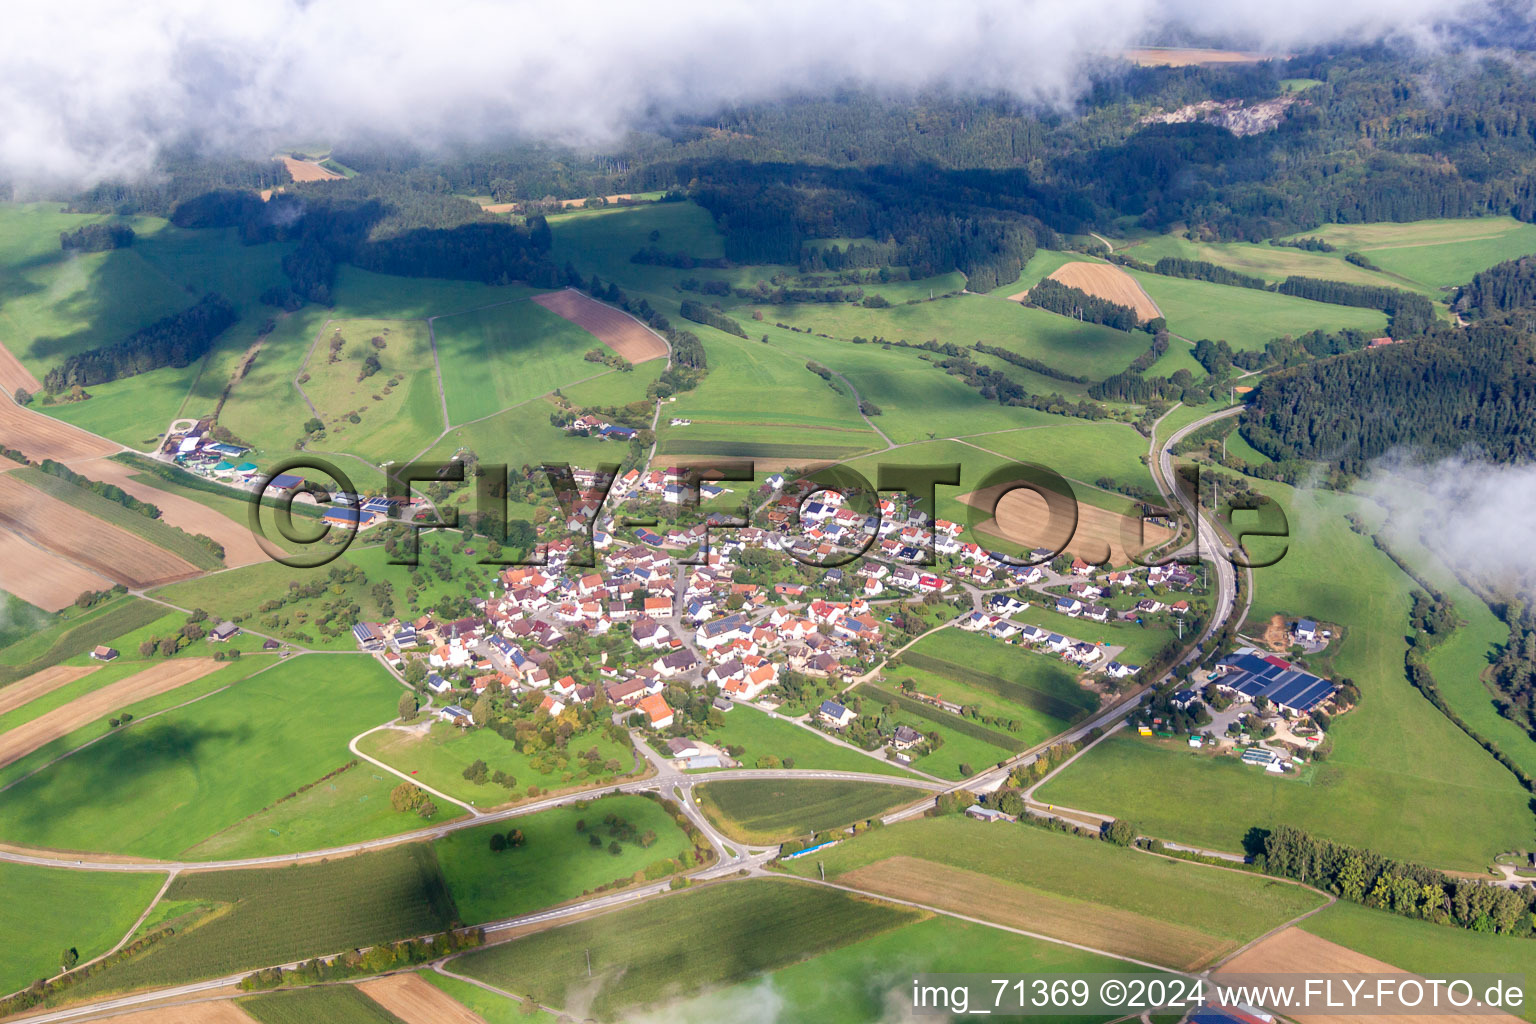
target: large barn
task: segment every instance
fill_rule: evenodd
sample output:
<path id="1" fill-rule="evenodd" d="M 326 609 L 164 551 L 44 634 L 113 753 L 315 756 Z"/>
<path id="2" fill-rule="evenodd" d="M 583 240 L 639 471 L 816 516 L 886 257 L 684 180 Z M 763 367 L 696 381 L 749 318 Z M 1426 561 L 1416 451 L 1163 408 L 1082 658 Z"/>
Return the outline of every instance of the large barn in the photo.
<path id="1" fill-rule="evenodd" d="M 1277 656 L 1264 654 L 1252 648 L 1243 648 L 1223 659 L 1218 666 L 1218 685 L 1250 699 L 1262 696 L 1289 715 L 1303 715 L 1314 710 L 1335 693 L 1334 683 L 1293 666 L 1287 661 Z"/>

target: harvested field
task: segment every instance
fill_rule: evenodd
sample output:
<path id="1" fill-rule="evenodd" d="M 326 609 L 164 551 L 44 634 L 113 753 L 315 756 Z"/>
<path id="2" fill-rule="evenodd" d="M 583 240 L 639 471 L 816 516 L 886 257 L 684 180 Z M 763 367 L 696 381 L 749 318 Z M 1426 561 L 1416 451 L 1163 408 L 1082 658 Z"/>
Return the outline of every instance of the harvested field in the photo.
<path id="1" fill-rule="evenodd" d="M 1290 55 L 1200 48 L 1145 47 L 1123 50 L 1120 56 L 1138 66 L 1184 67 L 1193 65 L 1214 64 L 1255 63 L 1273 59 L 1283 59 Z"/>
<path id="2" fill-rule="evenodd" d="M 33 544 L 135 589 L 198 575 L 202 571 L 189 562 L 133 534 L 105 522 L 17 479 L 14 474 L 0 474 L 0 526 L 8 527 Z"/>
<path id="3" fill-rule="evenodd" d="M 135 498 L 156 505 L 161 511 L 160 521 L 190 533 L 205 535 L 224 547 L 226 566 L 233 568 L 261 561 L 269 557 L 259 544 L 247 525 L 232 519 L 196 501 L 157 488 L 133 477 L 136 471 L 131 467 L 105 458 L 75 464 L 71 468 L 90 479 L 115 485 Z"/>
<path id="4" fill-rule="evenodd" d="M 1190 928 L 1145 917 L 1137 913 L 1060 897 L 1026 886 L 1002 882 L 989 875 L 908 856 L 894 856 L 840 875 L 836 881 L 872 893 L 904 899 L 1005 925 L 1176 968 L 1193 969 L 1206 965 L 1237 944 Z"/>
<path id="5" fill-rule="evenodd" d="M 1061 284 L 1078 289 L 1099 298 L 1133 308 L 1141 320 L 1146 321 L 1163 314 L 1137 281 L 1119 267 L 1112 264 L 1085 262 L 1069 262 L 1047 276 Z"/>
<path id="6" fill-rule="evenodd" d="M 486 212 L 496 214 L 503 214 L 516 212 L 523 206 L 520 202 L 481 204 L 481 209 Z M 580 206 L 586 202 L 586 198 L 560 200 L 561 209 L 569 209 Z M 609 204 L 615 204 L 622 200 L 630 200 L 634 198 L 633 194 L 617 194 L 604 197 Z"/>
<path id="7" fill-rule="evenodd" d="M 101 666 L 93 664 L 85 666 L 56 665 L 33 674 L 0 689 L 0 714 L 4 714 L 29 702 L 97 670 Z"/>
<path id="8" fill-rule="evenodd" d="M 33 395 L 42 389 L 42 384 L 4 345 L 0 343 L 0 387 L 6 397 L 13 396 L 17 388 L 23 388 Z"/>
<path id="9" fill-rule="evenodd" d="M 0 441 L 7 447 L 19 450 L 33 460 L 51 459 L 66 462 L 112 454 L 122 450 L 122 446 L 59 420 L 18 406 L 8 399 L 0 402 Z"/>
<path id="10" fill-rule="evenodd" d="M 1313 977 L 1325 974 L 1391 974 L 1413 977 L 1409 972 L 1304 931 L 1297 927 L 1290 927 L 1254 945 L 1222 966 L 1212 977 L 1218 980 L 1241 974 L 1290 974 Z M 1286 1015 L 1300 1024 L 1371 1024 L 1388 1019 L 1400 1024 L 1435 1024 L 1446 1020 L 1445 1012 L 1435 1015 L 1391 1012 L 1389 1019 L 1380 1015 L 1393 1008 L 1384 1003 L 1363 1014 Z M 1513 1024 L 1519 1018 L 1494 1012 L 1454 1014 L 1453 1019 L 1459 1022 L 1475 1021 L 1479 1024 Z"/>
<path id="11" fill-rule="evenodd" d="M 599 302 L 578 291 L 568 289 L 536 296 L 531 300 L 575 324 L 597 337 L 604 345 L 632 363 L 640 363 L 668 356 L 668 349 L 664 340 L 630 315 Z"/>
<path id="12" fill-rule="evenodd" d="M 282 157 L 282 162 L 288 170 L 295 182 L 306 182 L 342 179 L 343 175 L 328 169 L 313 161 L 301 160 L 290 157 Z"/>
<path id="13" fill-rule="evenodd" d="M 415 974 L 397 974 L 364 982 L 358 985 L 360 991 L 408 1024 L 485 1024 L 484 1019 Z"/>
<path id="14" fill-rule="evenodd" d="M 255 1024 L 254 1020 L 230 1000 L 219 1000 L 167 1006 L 97 1019 L 97 1024 Z"/>
<path id="15" fill-rule="evenodd" d="M 223 666 L 209 657 L 193 657 L 164 662 L 97 690 L 0 735 L 0 767 L 7 765 L 50 742 L 120 709 L 187 684 Z"/>
<path id="16" fill-rule="evenodd" d="M 110 588 L 111 580 L 36 545 L 10 529 L 0 527 L 0 588 L 46 611 L 55 612 L 69 606 L 81 593 Z"/>
<path id="17" fill-rule="evenodd" d="M 1130 553 L 1159 545 L 1175 536 L 1174 531 L 1078 501 L 1076 526 L 1065 549 L 1091 563 L 1121 565 L 1128 563 Z M 1046 500 L 1032 490 L 1022 489 L 1007 490 L 1012 484 L 1001 484 L 960 496 L 960 501 L 985 510 L 996 502 L 996 516 L 978 525 L 978 530 L 1027 547 L 1060 545 L 1065 523 L 1051 524 Z"/>

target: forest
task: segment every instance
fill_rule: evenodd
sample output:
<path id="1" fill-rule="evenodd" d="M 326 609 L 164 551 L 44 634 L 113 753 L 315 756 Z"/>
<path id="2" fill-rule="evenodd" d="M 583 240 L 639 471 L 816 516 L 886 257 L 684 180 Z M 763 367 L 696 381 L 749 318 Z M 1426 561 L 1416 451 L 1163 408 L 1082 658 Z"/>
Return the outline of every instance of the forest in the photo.
<path id="1" fill-rule="evenodd" d="M 1476 316 L 1492 316 L 1499 313 L 1522 308 L 1536 308 L 1536 258 L 1527 256 L 1501 263 L 1476 274 L 1471 282 L 1460 290 L 1453 304 L 1460 311 Z"/>
<path id="2" fill-rule="evenodd" d="M 206 354 L 216 337 L 237 320 L 235 307 L 221 295 L 209 293 L 192 307 L 154 322 L 120 341 L 69 356 L 60 365 L 47 370 L 43 383 L 49 395 L 76 386 L 91 386 L 169 366 L 184 367 Z"/>
<path id="3" fill-rule="evenodd" d="M 1533 360 L 1533 337 L 1508 323 L 1480 322 L 1462 331 L 1441 324 L 1416 343 L 1353 351 L 1271 374 L 1256 388 L 1242 422 L 1242 433 L 1255 448 L 1276 460 L 1315 459 L 1351 475 L 1363 474 L 1372 460 L 1401 445 L 1432 456 L 1455 453 L 1469 444 L 1479 445 L 1494 461 L 1526 461 L 1536 454 L 1536 364 Z"/>

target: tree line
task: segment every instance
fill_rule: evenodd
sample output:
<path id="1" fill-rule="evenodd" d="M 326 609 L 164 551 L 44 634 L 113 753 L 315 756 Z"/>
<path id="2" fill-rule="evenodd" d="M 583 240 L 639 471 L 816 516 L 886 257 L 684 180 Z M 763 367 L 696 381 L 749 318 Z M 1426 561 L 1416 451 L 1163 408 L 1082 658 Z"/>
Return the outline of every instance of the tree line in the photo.
<path id="1" fill-rule="evenodd" d="M 1276 286 L 1280 293 L 1322 302 L 1359 307 L 1381 309 L 1390 316 L 1389 335 L 1398 340 L 1419 336 L 1435 322 L 1433 307 L 1428 298 L 1419 294 L 1384 286 L 1355 284 L 1292 275 Z"/>
<path id="2" fill-rule="evenodd" d="M 89 252 L 97 252 L 132 246 L 136 236 L 131 226 L 120 223 L 99 222 L 80 227 L 72 231 L 60 232 L 60 248 L 66 251 Z"/>
<path id="3" fill-rule="evenodd" d="M 1459 310 L 1478 316 L 1490 316 L 1517 309 L 1536 307 L 1536 257 L 1526 256 L 1500 263 L 1476 274 L 1470 283 L 1459 289 L 1453 305 Z"/>
<path id="4" fill-rule="evenodd" d="M 699 302 L 685 299 L 681 304 L 681 314 L 684 318 L 742 338 L 747 338 L 746 331 L 738 322 L 718 310 Z"/>
<path id="5" fill-rule="evenodd" d="M 1090 294 L 1082 290 L 1046 277 L 1029 289 L 1024 303 L 1059 314 L 1125 331 L 1135 330 L 1139 322 L 1136 311 L 1132 308 Z"/>
<path id="6" fill-rule="evenodd" d="M 120 341 L 69 356 L 59 365 L 48 370 L 42 382 L 50 395 L 75 386 L 91 386 L 165 367 L 185 367 L 207 353 L 217 336 L 237 320 L 235 307 L 221 295 L 209 292 L 195 305 L 154 322 Z"/>

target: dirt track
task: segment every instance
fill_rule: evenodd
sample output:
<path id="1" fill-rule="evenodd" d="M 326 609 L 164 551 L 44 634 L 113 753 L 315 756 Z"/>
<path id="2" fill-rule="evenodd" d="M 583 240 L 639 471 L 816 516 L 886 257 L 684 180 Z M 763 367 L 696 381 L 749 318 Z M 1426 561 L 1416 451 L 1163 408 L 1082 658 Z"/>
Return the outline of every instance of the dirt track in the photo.
<path id="1" fill-rule="evenodd" d="M 1051 279 L 1099 298 L 1133 308 L 1141 320 L 1145 321 L 1162 315 L 1160 310 L 1137 281 L 1119 267 L 1111 264 L 1084 262 L 1072 262 L 1064 265 L 1049 275 Z"/>
<path id="2" fill-rule="evenodd" d="M 191 533 L 208 536 L 224 547 L 226 565 L 232 568 L 265 560 L 269 557 L 262 549 L 248 527 L 194 500 L 156 488 L 140 479 L 134 479 L 135 469 L 105 458 L 75 464 L 71 468 L 93 480 L 111 483 L 138 499 L 155 505 L 161 509 L 161 521 Z"/>
<path id="3" fill-rule="evenodd" d="M 640 363 L 667 356 L 668 352 L 665 342 L 633 317 L 597 301 L 578 291 L 567 289 L 537 296 L 532 301 L 590 332 L 614 352 L 633 363 Z"/>
<path id="4" fill-rule="evenodd" d="M 0 588 L 46 611 L 57 611 L 72 604 L 81 593 L 110 588 L 112 581 L 50 551 L 41 549 L 10 529 L 0 525 Z"/>
<path id="5" fill-rule="evenodd" d="M 81 727 L 137 702 L 179 688 L 225 665 L 209 657 L 195 657 L 163 662 L 96 690 L 0 735 L 0 768 Z"/>
<path id="6" fill-rule="evenodd" d="M 1236 974 L 1290 974 L 1314 977 L 1323 974 L 1385 974 L 1408 975 L 1406 971 L 1292 926 L 1251 947 L 1220 968 L 1213 976 L 1217 979 Z M 1486 1024 L 1516 1024 L 1517 1017 L 1490 1012 L 1447 1015 L 1443 1012 L 1435 1015 L 1398 1012 L 1383 1017 L 1381 1011 L 1391 1010 L 1391 1006 L 1371 1007 L 1379 1012 L 1362 1014 L 1286 1015 L 1303 1024 L 1376 1024 L 1389 1020 L 1396 1024 L 1443 1024 L 1448 1020 Z"/>
<path id="7" fill-rule="evenodd" d="M 484 1019 L 453 999 L 441 990 L 414 974 L 397 974 L 364 982 L 358 985 L 360 991 L 408 1024 L 485 1024 Z"/>
<path id="8" fill-rule="evenodd" d="M 122 450 L 122 446 L 89 433 L 62 421 L 18 406 L 7 398 L 0 398 L 0 443 L 7 447 L 19 450 L 36 462 L 46 458 L 65 462 L 111 454 Z"/>
<path id="9" fill-rule="evenodd" d="M 0 689 L 0 715 L 9 712 L 97 670 L 100 664 L 82 666 L 57 665 L 42 670 Z"/>
<path id="10" fill-rule="evenodd" d="M 1136 913 L 1060 897 L 1024 886 L 1002 884 L 991 876 L 907 856 L 893 856 L 839 876 L 835 881 L 866 891 L 912 901 L 1153 962 L 1189 969 L 1207 964 L 1237 944 L 1168 922 L 1158 921 Z"/>
<path id="11" fill-rule="evenodd" d="M 0 474 L 0 524 L 55 554 L 126 585 L 137 588 L 197 575 L 202 571 L 194 565 L 136 535 L 101 520 L 17 479 L 14 474 Z"/>
<path id="12" fill-rule="evenodd" d="M 19 388 L 23 388 L 33 395 L 42 389 L 42 384 L 4 345 L 0 343 L 0 387 L 6 396 L 11 396 Z"/>
<path id="13" fill-rule="evenodd" d="M 221 1000 L 178 1005 L 171 1005 L 103 1018 L 96 1018 L 96 1024 L 255 1024 L 254 1019 L 242 1011 L 233 1001 Z"/>
<path id="14" fill-rule="evenodd" d="M 1007 491 L 1008 483 L 960 496 L 960 501 L 985 510 L 996 501 L 996 516 L 977 525 L 979 530 L 1025 546 L 1059 545 L 1065 524 L 1051 524 L 1046 500 L 1033 491 L 1025 489 Z M 1137 544 L 1143 525 L 1137 518 L 1125 516 L 1078 501 L 1078 521 L 1066 547 L 1067 551 L 1090 562 L 1123 565 L 1129 562 L 1128 546 L 1137 551 L 1154 546 L 1175 536 L 1172 531 L 1146 524 L 1144 537 L 1146 543 Z"/>

